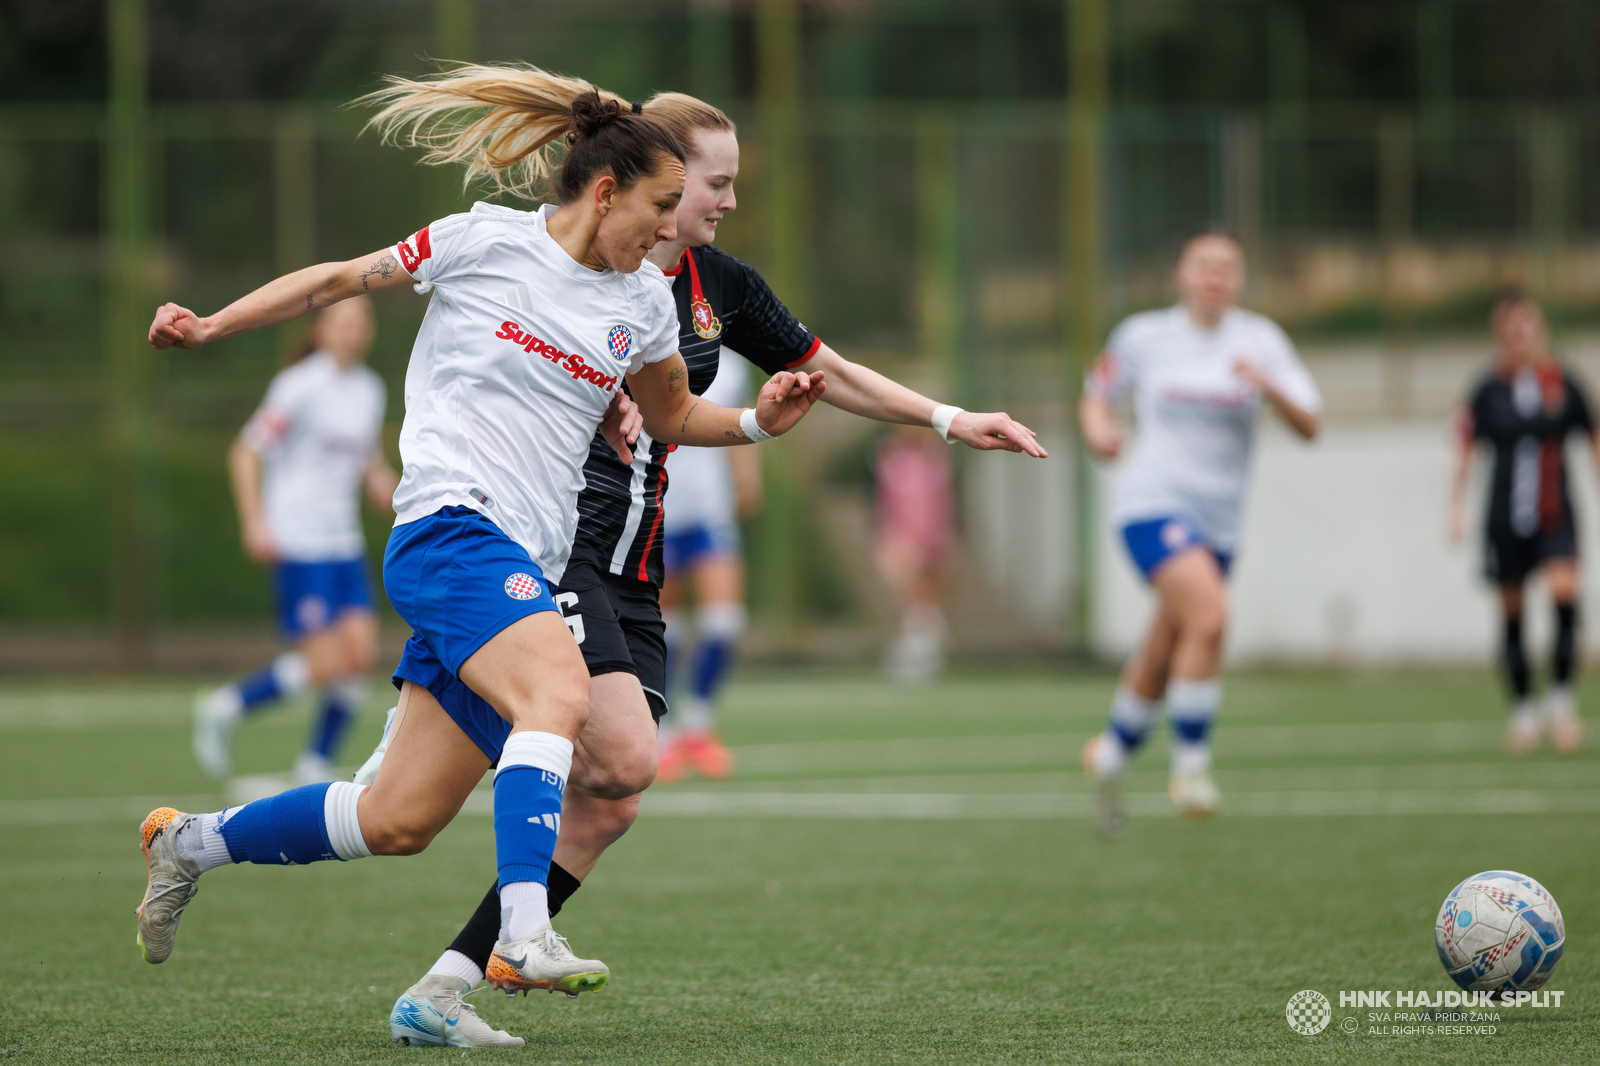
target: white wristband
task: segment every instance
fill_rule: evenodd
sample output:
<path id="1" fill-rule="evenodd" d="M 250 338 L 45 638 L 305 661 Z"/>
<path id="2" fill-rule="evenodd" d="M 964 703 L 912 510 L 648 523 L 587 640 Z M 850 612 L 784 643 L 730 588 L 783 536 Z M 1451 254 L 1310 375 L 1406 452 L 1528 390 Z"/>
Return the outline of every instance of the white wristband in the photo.
<path id="1" fill-rule="evenodd" d="M 741 430 L 750 441 L 757 443 L 771 439 L 773 435 L 768 433 L 760 427 L 756 419 L 756 412 L 754 408 L 747 408 L 742 411 L 739 420 L 739 425 Z"/>
<path id="2" fill-rule="evenodd" d="M 950 429 L 956 415 L 963 413 L 964 409 L 951 405 L 939 405 L 934 411 L 930 420 L 932 428 L 937 432 L 946 443 L 951 442 Z"/>

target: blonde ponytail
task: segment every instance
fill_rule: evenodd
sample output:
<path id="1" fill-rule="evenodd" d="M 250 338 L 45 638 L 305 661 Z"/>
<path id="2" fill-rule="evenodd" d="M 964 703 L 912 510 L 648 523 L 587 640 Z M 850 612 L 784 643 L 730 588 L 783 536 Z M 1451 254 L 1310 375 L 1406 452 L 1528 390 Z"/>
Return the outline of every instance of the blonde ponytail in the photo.
<path id="1" fill-rule="evenodd" d="M 695 134 L 699 131 L 724 131 L 737 133 L 735 124 L 722 110 L 695 97 L 680 92 L 657 92 L 641 105 L 643 115 L 667 129 L 678 143 L 691 153 L 695 151 Z"/>
<path id="2" fill-rule="evenodd" d="M 591 107 L 580 106 L 581 116 L 575 120 L 573 103 L 587 93 L 601 106 L 605 122 L 632 110 L 628 102 L 581 79 L 556 75 L 526 64 L 506 65 L 463 64 L 423 80 L 388 75 L 386 87 L 361 97 L 355 103 L 382 107 L 367 125 L 379 131 L 385 143 L 426 149 L 422 160 L 431 165 L 466 164 L 465 185 L 480 177 L 492 179 L 497 191 L 534 199 L 556 172 L 554 142 L 571 144 L 597 130 Z"/>

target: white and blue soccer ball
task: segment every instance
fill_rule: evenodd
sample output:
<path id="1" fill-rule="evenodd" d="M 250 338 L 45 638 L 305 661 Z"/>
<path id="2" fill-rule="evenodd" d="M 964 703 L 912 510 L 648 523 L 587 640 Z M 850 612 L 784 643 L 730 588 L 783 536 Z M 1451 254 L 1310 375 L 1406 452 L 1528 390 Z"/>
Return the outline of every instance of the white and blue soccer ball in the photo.
<path id="1" fill-rule="evenodd" d="M 1445 900 L 1436 920 L 1435 937 L 1439 957 L 1449 976 L 1465 991 L 1534 991 L 1546 984 L 1565 950 L 1564 920 L 1554 898 L 1534 879 L 1513 871 L 1493 870 L 1473 875 L 1456 886 Z"/>

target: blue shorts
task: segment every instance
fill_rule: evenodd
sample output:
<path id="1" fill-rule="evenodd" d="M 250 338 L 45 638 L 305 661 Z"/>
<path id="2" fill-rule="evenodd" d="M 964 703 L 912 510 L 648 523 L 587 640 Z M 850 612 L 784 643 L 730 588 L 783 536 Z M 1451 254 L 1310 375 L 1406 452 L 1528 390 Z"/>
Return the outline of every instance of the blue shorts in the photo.
<path id="1" fill-rule="evenodd" d="M 1224 552 L 1210 544 L 1192 521 L 1182 516 L 1168 516 L 1135 522 L 1124 526 L 1121 531 L 1125 543 L 1133 561 L 1148 582 L 1158 568 L 1173 556 L 1191 547 L 1198 546 L 1207 548 L 1216 560 L 1224 577 L 1228 575 L 1233 557 L 1231 552 Z"/>
<path id="2" fill-rule="evenodd" d="M 397 688 L 406 680 L 427 688 L 461 729 L 494 761 L 511 729 L 509 723 L 456 676 L 461 664 L 503 629 L 525 617 L 544 611 L 560 612 L 551 587 L 526 551 L 483 515 L 466 507 L 447 507 L 423 519 L 394 527 L 388 542 L 384 562 L 384 585 L 390 601 L 413 630 L 392 678 Z"/>
<path id="3" fill-rule="evenodd" d="M 738 555 L 742 546 L 738 528 L 731 524 L 697 524 L 665 536 L 663 543 L 665 573 L 671 574 L 692 567 L 702 560 L 720 555 Z"/>
<path id="4" fill-rule="evenodd" d="M 371 610 L 372 600 L 366 559 L 362 557 L 351 560 L 322 562 L 279 562 L 272 567 L 271 579 L 280 630 L 287 639 L 296 640 L 327 628 L 346 610 L 354 608 Z"/>

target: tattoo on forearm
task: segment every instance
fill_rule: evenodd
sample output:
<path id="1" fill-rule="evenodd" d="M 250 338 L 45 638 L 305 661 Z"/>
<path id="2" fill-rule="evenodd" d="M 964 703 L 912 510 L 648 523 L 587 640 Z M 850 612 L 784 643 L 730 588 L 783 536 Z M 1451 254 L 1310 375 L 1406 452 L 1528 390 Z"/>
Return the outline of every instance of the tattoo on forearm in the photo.
<path id="1" fill-rule="evenodd" d="M 370 286 L 368 279 L 375 275 L 385 279 L 390 278 L 398 268 L 398 264 L 394 257 L 386 254 L 375 261 L 360 275 L 364 290 L 369 290 Z"/>
<path id="2" fill-rule="evenodd" d="M 750 438 L 741 431 L 735 430 L 725 430 L 725 438 L 733 441 L 748 442 Z"/>
<path id="3" fill-rule="evenodd" d="M 307 294 L 306 299 L 306 309 L 310 311 L 313 307 L 313 294 Z"/>
<path id="4" fill-rule="evenodd" d="M 697 400 L 688 410 L 685 414 L 682 424 L 680 427 L 680 433 L 685 431 L 690 417 L 695 409 L 699 406 Z"/>

